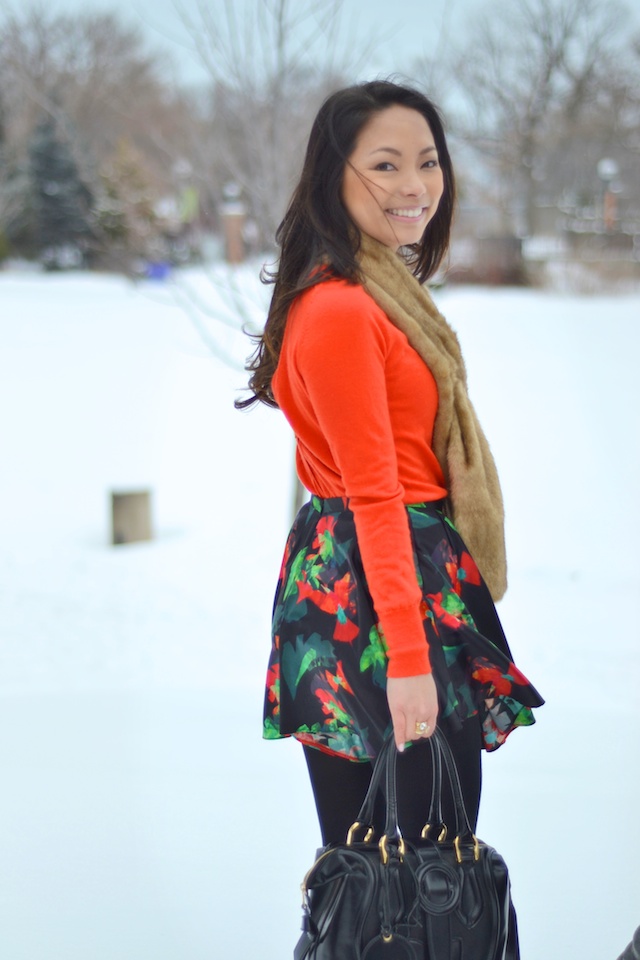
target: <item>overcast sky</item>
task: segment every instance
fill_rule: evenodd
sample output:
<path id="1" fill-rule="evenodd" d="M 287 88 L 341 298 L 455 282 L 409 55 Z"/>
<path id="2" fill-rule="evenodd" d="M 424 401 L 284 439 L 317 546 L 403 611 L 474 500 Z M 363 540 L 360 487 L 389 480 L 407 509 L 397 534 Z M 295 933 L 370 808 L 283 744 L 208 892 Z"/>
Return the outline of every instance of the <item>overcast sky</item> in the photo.
<path id="1" fill-rule="evenodd" d="M 433 80 L 432 94 L 441 97 L 437 81 L 437 63 L 445 51 L 470 39 L 470 28 L 475 14 L 495 16 L 495 4 L 489 0 L 344 0 L 340 18 L 342 51 L 362 50 L 370 38 L 374 38 L 365 61 L 350 78 L 359 80 L 394 74 L 426 82 Z M 44 8 L 51 12 L 116 11 L 124 19 L 141 26 L 152 47 L 169 50 L 176 60 L 181 80 L 194 85 L 207 78 L 193 48 L 193 42 L 184 26 L 179 11 L 180 7 L 196 19 L 200 0 L 46 0 Z M 235 10 L 245 11 L 245 16 L 255 16 L 256 7 L 266 0 L 232 0 Z M 640 0 L 622 0 L 630 11 L 633 27 L 640 32 Z M 0 0 L 0 8 L 20 10 L 39 0 Z M 225 0 L 204 0 L 208 9 L 224 21 Z M 422 72 L 416 78 L 411 69 L 422 56 L 430 61 L 430 75 Z M 303 0 L 293 0 L 293 9 Z"/>
<path id="2" fill-rule="evenodd" d="M 373 34 L 377 39 L 365 68 L 360 71 L 364 78 L 376 75 L 394 73 L 407 74 L 417 58 L 423 55 L 433 57 L 452 37 L 460 34 L 470 13 L 480 7 L 487 8 L 487 0 L 344 0 L 341 22 L 344 26 L 346 45 L 353 39 L 354 43 Z M 189 12 L 196 13 L 198 4 L 197 0 L 71 0 L 46 0 L 46 10 L 63 12 L 116 10 L 125 18 L 141 24 L 153 43 L 172 49 L 179 58 L 181 74 L 187 81 L 196 81 L 202 77 L 201 69 L 187 47 L 189 40 L 182 26 L 176 7 L 179 2 Z M 235 6 L 249 10 L 262 0 L 235 0 Z M 208 7 L 214 11 L 219 10 L 223 16 L 224 0 L 209 0 Z M 3 5 L 18 9 L 25 5 L 25 0 L 4 0 Z M 632 0 L 639 5 L 640 0 Z"/>

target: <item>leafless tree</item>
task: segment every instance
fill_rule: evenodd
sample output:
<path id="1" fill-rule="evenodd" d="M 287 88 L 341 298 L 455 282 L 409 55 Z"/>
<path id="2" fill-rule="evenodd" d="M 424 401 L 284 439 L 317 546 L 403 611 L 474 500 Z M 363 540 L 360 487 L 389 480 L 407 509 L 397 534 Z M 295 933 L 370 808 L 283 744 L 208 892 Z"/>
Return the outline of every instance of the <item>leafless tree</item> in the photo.
<path id="1" fill-rule="evenodd" d="M 204 0 L 197 0 L 195 15 L 179 2 L 175 4 L 189 33 L 197 53 L 210 78 L 209 137 L 200 143 L 201 154 L 196 169 L 209 172 L 208 180 L 221 186 L 228 180 L 240 186 L 257 229 L 257 242 L 263 251 L 273 246 L 275 230 L 283 215 L 298 172 L 312 120 L 322 100 L 332 90 L 352 79 L 369 46 L 367 40 L 353 44 L 353 33 L 341 22 L 342 0 L 257 0 L 249 6 L 230 0 L 214 8 Z M 227 331 L 219 316 L 212 317 L 206 305 L 196 299 L 183 285 L 181 296 L 196 328 L 215 356 L 222 357 L 221 341 Z M 234 323 L 256 330 L 255 313 L 242 297 L 216 275 L 216 297 L 222 295 L 232 307 Z M 303 489 L 295 482 L 292 511 L 298 508 Z M 262 319 L 267 310 L 263 300 Z"/>
<path id="2" fill-rule="evenodd" d="M 271 244 L 294 183 L 313 116 L 325 95 L 346 80 L 367 50 L 367 41 L 354 45 L 342 19 L 342 0 L 256 0 L 250 6 L 229 0 L 214 8 L 204 0 L 197 0 L 195 14 L 176 0 L 176 7 L 194 43 L 194 47 L 211 80 L 211 97 L 209 103 L 210 130 L 208 160 L 215 180 L 237 182 L 249 204 L 263 248 Z"/>
<path id="3" fill-rule="evenodd" d="M 620 67 L 630 59 L 631 49 L 628 38 L 629 16 L 624 5 L 615 0 L 503 0 L 488 4 L 469 25 L 468 42 L 454 55 L 450 75 L 455 92 L 451 109 L 459 114 L 456 126 L 473 152 L 492 173 L 504 216 L 504 226 L 527 233 L 531 231 L 536 199 L 554 177 L 548 160 L 552 157 L 573 165 L 573 177 L 586 134 L 607 115 L 600 112 L 605 100 L 609 108 L 609 130 L 619 125 L 621 100 L 630 108 L 633 98 L 629 85 L 630 75 Z M 554 189 L 558 189 L 558 177 L 554 179 Z"/>

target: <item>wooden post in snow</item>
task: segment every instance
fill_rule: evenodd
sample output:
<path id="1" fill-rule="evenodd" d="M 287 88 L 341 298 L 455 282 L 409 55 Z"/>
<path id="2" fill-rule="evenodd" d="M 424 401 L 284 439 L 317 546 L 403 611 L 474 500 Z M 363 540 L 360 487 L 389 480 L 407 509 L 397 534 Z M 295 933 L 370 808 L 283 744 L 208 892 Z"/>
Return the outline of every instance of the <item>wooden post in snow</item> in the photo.
<path id="1" fill-rule="evenodd" d="M 137 491 L 133 492 L 112 492 L 111 497 L 112 531 L 112 544 L 116 545 L 144 541 L 148 541 L 153 539 L 151 516 L 151 495 L 149 491 Z"/>

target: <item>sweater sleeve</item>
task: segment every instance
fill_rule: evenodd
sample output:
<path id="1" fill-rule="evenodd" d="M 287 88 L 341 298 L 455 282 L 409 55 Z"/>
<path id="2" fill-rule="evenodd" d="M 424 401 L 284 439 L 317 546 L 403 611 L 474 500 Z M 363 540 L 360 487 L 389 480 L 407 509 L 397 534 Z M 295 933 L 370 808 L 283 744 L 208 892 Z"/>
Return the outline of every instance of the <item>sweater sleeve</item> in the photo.
<path id="1" fill-rule="evenodd" d="M 314 412 L 338 468 L 353 512 L 364 571 L 388 651 L 388 677 L 409 676 L 431 672 L 420 609 L 421 594 L 416 575 L 408 516 L 403 500 L 404 490 L 400 483 L 386 387 L 385 364 L 389 343 L 385 328 L 389 321 L 359 287 L 341 286 L 311 299 L 296 348 L 296 364 Z"/>

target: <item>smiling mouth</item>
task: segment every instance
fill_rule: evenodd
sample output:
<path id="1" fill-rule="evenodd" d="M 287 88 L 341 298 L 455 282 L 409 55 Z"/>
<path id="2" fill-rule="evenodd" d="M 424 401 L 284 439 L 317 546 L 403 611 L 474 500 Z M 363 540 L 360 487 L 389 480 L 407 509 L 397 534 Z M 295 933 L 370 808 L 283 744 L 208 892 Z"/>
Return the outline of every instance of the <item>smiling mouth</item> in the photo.
<path id="1" fill-rule="evenodd" d="M 394 208 L 387 211 L 390 215 L 415 220 L 420 218 L 423 214 L 426 208 L 422 207 L 416 208 Z"/>

